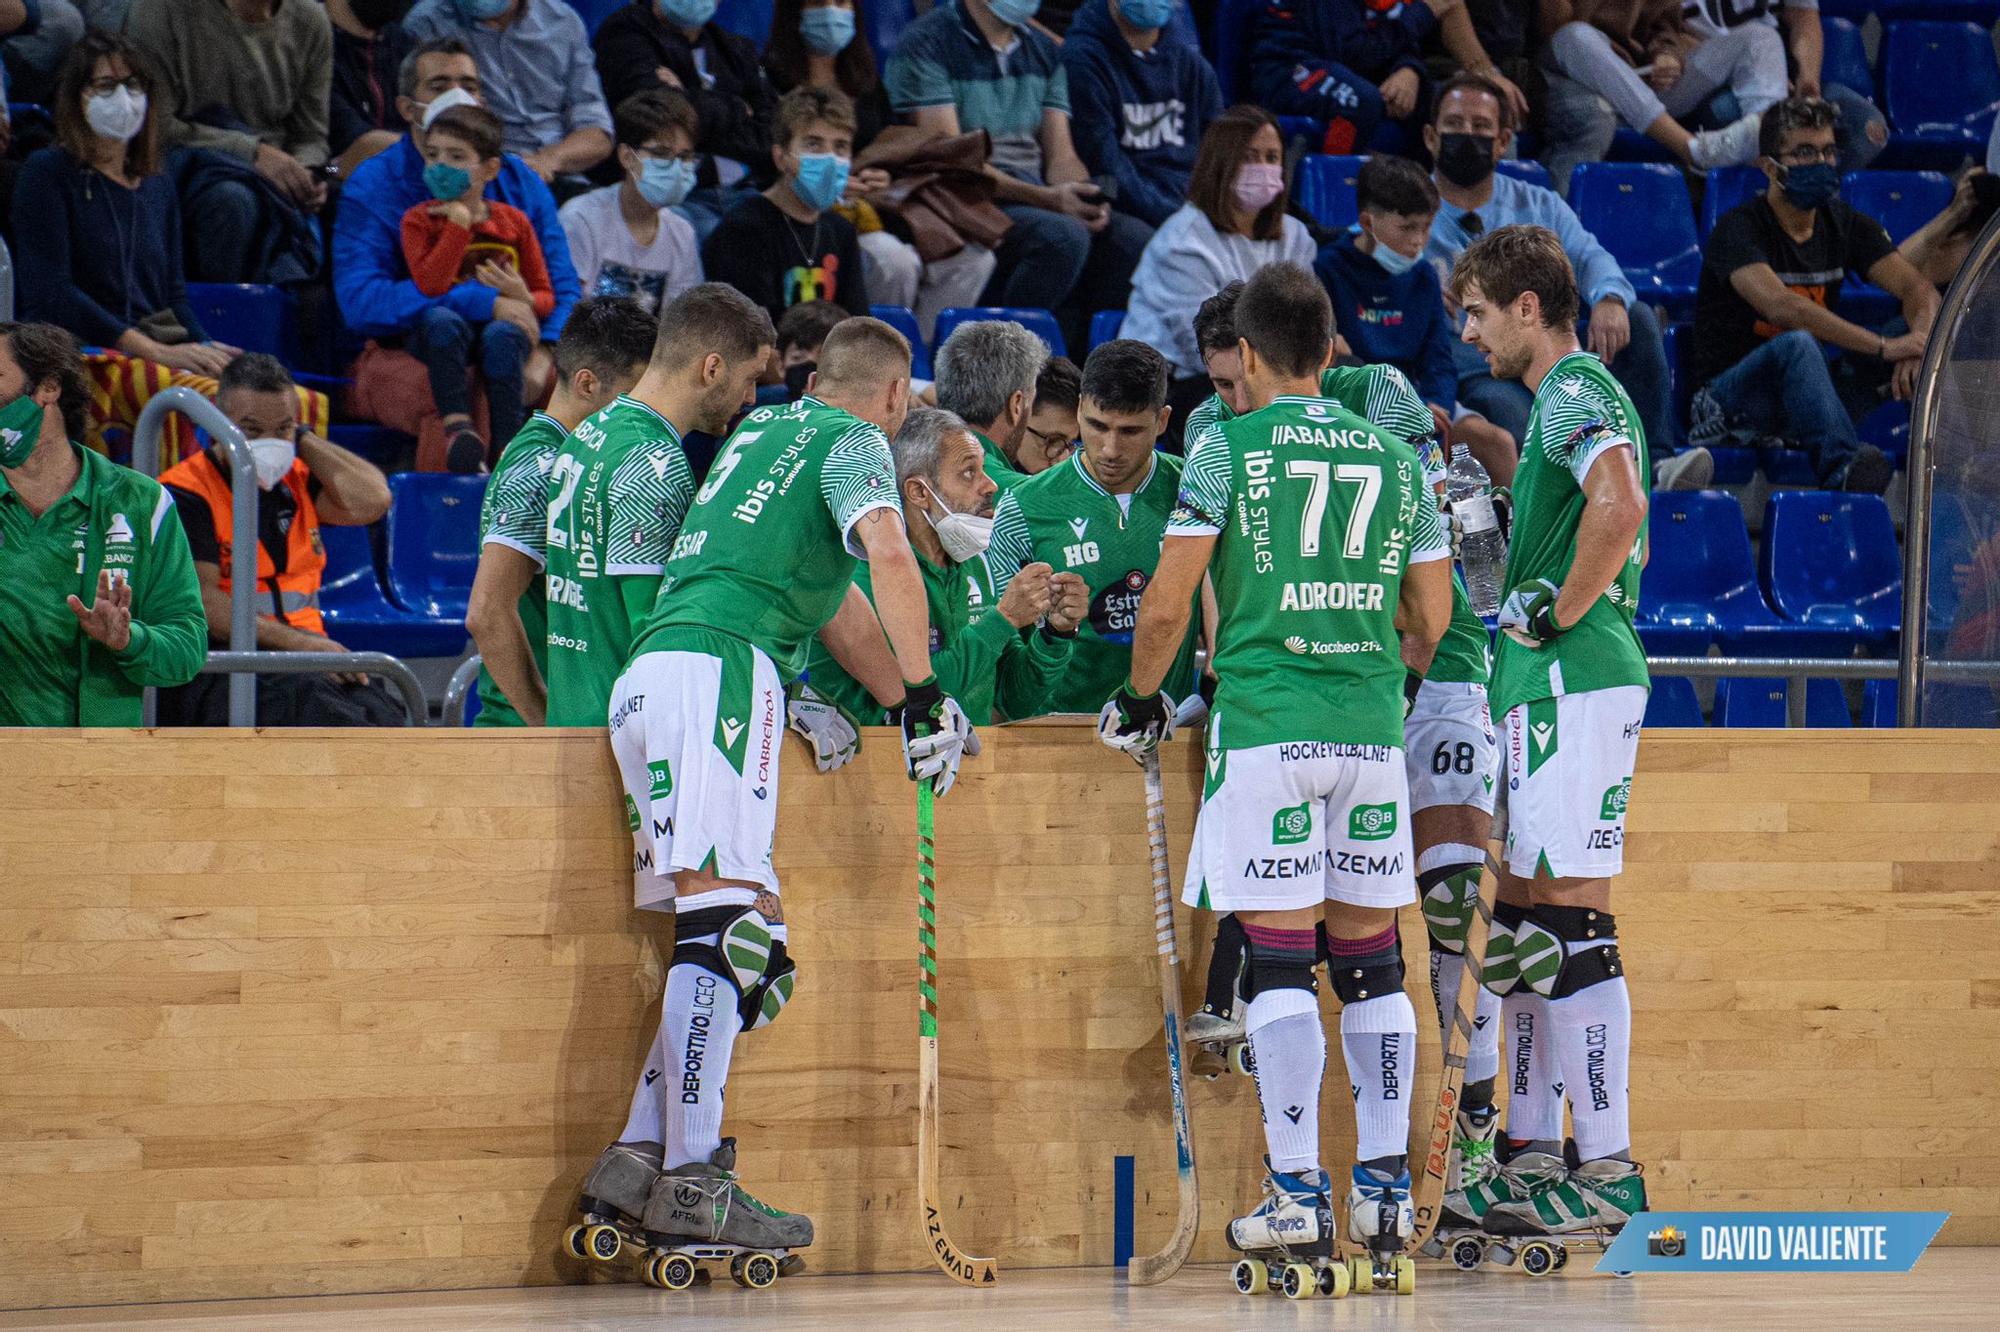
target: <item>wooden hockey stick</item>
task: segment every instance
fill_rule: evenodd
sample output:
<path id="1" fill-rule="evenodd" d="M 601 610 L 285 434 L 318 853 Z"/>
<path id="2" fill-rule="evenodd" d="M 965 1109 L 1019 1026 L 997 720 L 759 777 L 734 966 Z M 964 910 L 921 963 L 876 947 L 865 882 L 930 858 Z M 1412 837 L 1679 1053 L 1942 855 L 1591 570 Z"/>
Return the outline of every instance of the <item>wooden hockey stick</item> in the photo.
<path id="1" fill-rule="evenodd" d="M 929 781 L 918 782 L 918 837 L 917 862 L 919 893 L 920 980 L 919 989 L 920 1059 L 918 1165 L 922 1228 L 925 1245 L 945 1274 L 970 1287 L 997 1285 L 997 1268 L 994 1259 L 967 1256 L 944 1231 L 938 1199 L 940 1112 L 938 1047 L 936 917 L 933 792 Z"/>
<path id="2" fill-rule="evenodd" d="M 1199 1199 L 1189 1109 L 1184 1083 L 1180 1029 L 1182 1022 L 1174 909 L 1171 891 L 1164 802 L 1159 756 L 1156 748 L 1144 757 L 1147 822 L 1154 886 L 1156 936 L 1161 976 L 1164 1024 L 1176 1140 L 1179 1208 L 1175 1230 L 1167 1246 L 1156 1254 L 1130 1257 L 1127 1280 L 1136 1285 L 1156 1285 L 1172 1277 L 1184 1263 L 1197 1234 Z"/>

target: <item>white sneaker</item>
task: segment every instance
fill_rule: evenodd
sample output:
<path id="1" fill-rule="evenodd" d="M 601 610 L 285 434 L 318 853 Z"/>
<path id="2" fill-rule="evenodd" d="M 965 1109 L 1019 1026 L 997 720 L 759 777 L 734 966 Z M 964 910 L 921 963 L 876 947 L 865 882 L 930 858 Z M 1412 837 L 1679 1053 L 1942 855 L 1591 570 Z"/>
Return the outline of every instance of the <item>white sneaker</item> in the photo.
<path id="1" fill-rule="evenodd" d="M 1746 164 L 1755 160 L 1759 152 L 1759 134 L 1761 117 L 1761 113 L 1745 116 L 1719 130 L 1704 130 L 1693 135 L 1688 148 L 1692 166 L 1704 171 L 1720 167 Z"/>
<path id="2" fill-rule="evenodd" d="M 1664 491 L 1687 491 L 1704 489 L 1711 483 L 1714 473 L 1714 457 L 1707 448 L 1696 446 L 1661 460 L 1655 469 L 1654 489 Z"/>

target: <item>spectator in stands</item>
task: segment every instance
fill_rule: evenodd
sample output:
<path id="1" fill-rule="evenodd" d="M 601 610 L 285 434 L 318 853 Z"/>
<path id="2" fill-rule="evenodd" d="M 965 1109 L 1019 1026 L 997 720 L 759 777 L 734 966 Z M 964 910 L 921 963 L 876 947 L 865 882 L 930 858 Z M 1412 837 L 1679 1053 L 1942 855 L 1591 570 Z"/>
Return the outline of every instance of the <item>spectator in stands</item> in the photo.
<path id="1" fill-rule="evenodd" d="M 139 54 L 124 38 L 93 31 L 77 43 L 64 67 L 53 103 L 56 143 L 33 154 L 22 167 L 16 191 L 13 225 L 19 305 L 26 316 L 58 325 L 99 350 L 83 358 L 93 385 L 88 423 L 80 438 L 99 452 L 129 453 L 131 427 L 150 396 L 168 386 L 189 386 L 213 395 L 214 378 L 239 349 L 210 339 L 187 298 L 182 265 L 184 228 L 180 202 L 168 177 L 161 173 L 156 85 Z M 193 442 L 192 426 L 177 416 L 163 442 L 162 463 L 170 467 Z M 302 418 L 325 430 L 329 407 L 324 395 L 312 391 L 301 398 Z"/>
<path id="2" fill-rule="evenodd" d="M 1223 110 L 1217 77 L 1199 50 L 1168 38 L 1165 29 L 1179 0 L 1090 0 L 1078 11 L 1063 48 L 1062 61 L 1068 80 L 1077 152 L 1093 175 L 1115 187 L 1108 193 L 1113 209 L 1158 228 L 1186 201 L 1198 147 L 1208 126 Z"/>
<path id="3" fill-rule="evenodd" d="M 68 51 L 84 36 L 87 22 L 77 6 L 65 0 L 20 0 L 0 10 L 0 26 L 10 22 L 14 25 L 0 32 L 0 67 L 4 67 L 4 82 L 8 100 L 27 102 L 47 102 Z"/>
<path id="4" fill-rule="evenodd" d="M 853 100 L 856 120 L 853 145 L 857 159 L 888 123 L 891 109 L 853 0 L 778 1 L 773 15 L 771 39 L 764 60 L 770 83 L 780 95 L 804 86 L 839 91 Z M 992 250 L 970 244 L 952 255 L 925 264 L 914 245 L 887 230 L 866 197 L 891 185 L 891 174 L 880 166 L 856 165 L 850 173 L 848 190 L 837 210 L 856 226 L 872 302 L 910 307 L 927 335 L 943 308 L 975 305 L 996 267 Z"/>
<path id="5" fill-rule="evenodd" d="M 1310 117 L 1327 123 L 1322 151 L 1339 155 L 1367 151 L 1385 120 L 1402 125 L 1406 146 L 1412 146 L 1428 109 L 1429 93 L 1422 50 L 1434 32 L 1458 65 L 1487 79 L 1501 93 L 1516 121 L 1526 116 L 1526 98 L 1497 68 L 1483 47 L 1461 0 L 1328 0 L 1266 0 L 1252 27 L 1251 87 L 1258 103 L 1277 114 Z"/>
<path id="6" fill-rule="evenodd" d="M 339 175 L 345 179 L 359 163 L 391 146 L 407 129 L 395 96 L 397 73 L 416 40 L 400 23 L 410 6 L 409 0 L 324 0 L 332 30 L 333 69 L 329 97 L 329 144 Z"/>
<path id="7" fill-rule="evenodd" d="M 66 332 L 45 324 L 5 323 L 0 328 L 0 427 L 19 432 L 15 442 L 0 448 L 0 680 L 0 726 L 140 726 L 145 687 L 179 685 L 193 678 L 204 658 L 201 597 L 179 515 L 157 483 L 80 445 L 90 391 L 74 342 Z"/>
<path id="8" fill-rule="evenodd" d="M 318 244 L 306 221 L 326 204 L 332 42 L 330 21 L 323 6 L 262 0 L 134 0 L 127 28 L 157 81 L 165 146 L 206 150 L 176 173 L 190 234 L 192 276 L 201 282 L 284 282 L 310 277 L 318 265 Z"/>
<path id="9" fill-rule="evenodd" d="M 1477 234 L 1516 223 L 1543 225 L 1559 237 L 1576 276 L 1581 298 L 1588 303 L 1586 348 L 1608 364 L 1637 407 L 1655 469 L 1655 484 L 1663 488 L 1699 488 L 1712 477 L 1713 459 L 1704 448 L 1674 453 L 1663 336 L 1655 312 L 1640 302 L 1617 262 L 1554 191 L 1496 172 L 1497 164 L 1511 150 L 1514 124 L 1503 90 L 1480 76 L 1460 73 L 1443 85 L 1433 125 L 1426 130 L 1426 145 L 1437 164 L 1434 177 L 1442 202 L 1424 254 L 1444 274 Z M 1525 434 L 1532 398 L 1522 383 L 1492 377 L 1483 358 L 1467 344 L 1454 339 L 1460 404 L 1520 441 Z"/>
<path id="10" fill-rule="evenodd" d="M 361 165 L 343 190 L 333 239 L 333 288 L 347 326 L 371 340 L 354 367 L 351 407 L 357 414 L 418 437 L 417 467 L 436 471 L 445 464 L 446 438 L 424 366 L 403 347 L 428 310 L 442 307 L 470 324 L 502 317 L 533 319 L 533 308 L 515 305 L 483 283 L 461 283 L 441 298 L 427 297 L 412 282 L 401 249 L 401 220 L 411 206 L 430 199 L 421 144 L 425 116 L 458 105 L 480 103 L 479 69 L 462 42 L 445 38 L 417 46 L 398 71 L 399 109 L 411 128 L 409 136 Z M 547 391 L 553 371 L 552 349 L 579 289 L 552 195 L 539 176 L 518 157 L 507 155 L 487 197 L 525 212 L 541 245 L 556 299 L 553 311 L 539 322 L 539 341 L 523 375 L 525 399 L 533 403 Z M 474 428 L 479 430 L 484 401 L 473 397 Z"/>
<path id="11" fill-rule="evenodd" d="M 425 141 L 425 182 L 434 200 L 413 205 L 401 219 L 405 263 L 421 293 L 442 298 L 462 283 L 476 282 L 497 292 L 495 317 L 475 325 L 442 305 L 426 310 L 410 340 L 410 350 L 424 363 L 447 438 L 447 467 L 456 473 L 478 472 L 490 461 L 488 444 L 473 428 L 466 374 L 476 364 L 485 386 L 491 433 L 496 441 L 511 439 L 526 418 L 521 373 L 540 333 L 540 320 L 552 312 L 556 299 L 533 227 L 522 211 L 484 196 L 501 169 L 503 129 L 497 116 L 480 106 L 454 106 L 430 118 Z M 526 303 L 532 317 L 520 315 L 517 306 Z"/>
<path id="12" fill-rule="evenodd" d="M 1039 376 L 1050 355 L 1047 344 L 1023 327 L 1008 321 L 972 321 L 959 325 L 936 351 L 934 362 L 936 405 L 964 419 L 982 445 L 985 470 L 1003 492 L 1024 477 L 1016 462 L 1033 409 Z"/>
<path id="13" fill-rule="evenodd" d="M 1763 110 L 1786 96 L 1784 47 L 1774 27 L 1752 23 L 1710 34 L 1695 33 L 1683 20 L 1681 0 L 1545 0 L 1539 12 L 1549 42 L 1543 56 L 1551 87 L 1543 161 L 1566 192 L 1570 171 L 1577 162 L 1602 160 L 1609 148 L 1619 120 L 1669 150 L 1679 162 L 1697 171 L 1749 163 L 1757 154 L 1757 123 Z M 1739 115 L 1722 128 L 1691 131 L 1685 126 L 1719 90 L 1731 93 Z"/>
<path id="14" fill-rule="evenodd" d="M 1939 214 L 1910 235 L 1898 246 L 1898 252 L 1942 294 L 1963 264 L 1975 239 L 1981 234 L 1996 211 L 2000 211 L 2000 177 L 1975 168 L 1959 178 L 1951 201 Z"/>
<path id="15" fill-rule="evenodd" d="M 640 92 L 620 104 L 615 112 L 616 160 L 624 178 L 618 184 L 585 193 L 564 204 L 559 214 L 582 289 L 587 296 L 630 296 L 652 315 L 686 289 L 704 280 L 694 227 L 672 210 L 686 199 L 695 181 L 699 158 L 694 149 L 697 127 L 694 108 L 683 95 L 665 87 Z"/>
<path id="16" fill-rule="evenodd" d="M 1288 214 L 1283 145 L 1274 118 L 1259 107 L 1239 105 L 1226 110 L 1204 134 L 1185 204 L 1152 236 L 1134 278 L 1122 336 L 1150 344 L 1168 359 L 1174 379 L 1168 399 L 1178 421 L 1211 392 L 1191 316 L 1200 303 L 1232 281 L 1245 281 L 1267 264 L 1283 261 L 1311 268 L 1316 246 L 1303 223 Z"/>
<path id="17" fill-rule="evenodd" d="M 1865 169 L 1881 152 L 1889 140 L 1886 120 L 1870 99 L 1870 90 L 1823 84 L 1824 35 L 1818 10 L 1820 0 L 1684 0 L 1683 11 L 1689 31 L 1705 41 L 1750 25 L 1781 30 L 1791 65 L 1790 92 L 1795 97 L 1824 98 L 1836 108 L 1841 173 Z M 1749 112 L 1727 88 L 1712 98 L 1705 113 L 1710 123 L 1724 125 Z M 1774 67 L 1778 62 L 1765 46 L 1759 58 Z"/>
<path id="18" fill-rule="evenodd" d="M 759 189 L 772 181 L 770 123 L 777 101 L 753 42 L 712 22 L 716 0 L 637 0 L 605 18 L 592 40 L 605 93 L 614 106 L 640 91 L 663 86 L 680 90 L 694 103 L 698 118 L 697 148 L 704 156 L 696 189 L 681 207 L 703 241 L 735 200 L 737 191 Z"/>
<path id="19" fill-rule="evenodd" d="M 547 183 L 586 172 L 611 155 L 613 125 L 582 21 L 574 9 L 560 0 L 420 0 L 406 19 L 407 30 L 420 41 L 452 37 L 464 42 L 480 66 L 486 107 L 499 117 L 505 128 L 505 146 Z"/>
<path id="20" fill-rule="evenodd" d="M 854 224 L 832 210 L 846 192 L 852 157 L 853 105 L 843 92 L 804 86 L 781 98 L 773 125 L 772 159 L 778 170 L 778 180 L 762 193 L 745 196 L 723 219 L 703 245 L 703 267 L 710 280 L 732 285 L 770 312 L 774 323 L 790 306 L 808 300 L 830 300 L 854 315 L 869 314 L 868 291 Z"/>
<path id="21" fill-rule="evenodd" d="M 256 647 L 266 651 L 346 652 L 327 635 L 318 600 L 326 560 L 319 532 L 320 524 L 365 525 L 384 516 L 391 500 L 386 480 L 374 465 L 301 427 L 295 414 L 296 388 L 288 371 L 270 355 L 252 354 L 236 358 L 223 371 L 216 404 L 246 438 L 255 461 L 258 511 Z M 187 531 L 211 644 L 226 648 L 231 631 L 231 570 L 226 555 L 233 531 L 233 475 L 228 454 L 219 444 L 180 463 L 161 477 Z M 258 676 L 257 710 L 259 725 L 401 725 L 405 710 L 383 683 L 356 672 Z M 221 725 L 227 722 L 228 678 L 214 674 L 159 694 L 159 715 L 163 725 Z"/>
<path id="22" fill-rule="evenodd" d="M 1697 295 L 1692 439 L 1703 444 L 1774 437 L 1799 442 L 1812 454 L 1820 482 L 1826 488 L 1880 493 L 1892 478 L 1892 463 L 1877 447 L 1857 441 L 1853 423 L 1836 392 L 1822 343 L 1873 362 L 1898 399 L 1911 396 L 1938 301 L 1938 291 L 1894 248 L 1882 226 L 1838 199 L 1837 109 L 1822 98 L 1792 98 L 1766 111 L 1759 136 L 1767 190 L 1721 217 L 1708 241 Z M 1865 328 L 1835 313 L 1845 272 L 1860 274 L 1901 301 L 1904 323 L 1895 334 Z"/>
<path id="23" fill-rule="evenodd" d="M 894 109 L 923 130 L 944 136 L 985 129 L 992 139 L 991 174 L 1001 206 L 1013 223 L 998 252 L 998 268 L 984 296 L 987 304 L 1048 308 L 1059 313 L 1067 339 L 1082 345 L 1091 313 L 1125 305 L 1132 276 L 1152 229 L 1135 215 L 1113 212 L 1073 147 L 1066 76 L 1055 41 L 1031 24 L 1036 0 L 963 0 L 938 6 L 906 27 L 885 76 Z"/>
<path id="24" fill-rule="evenodd" d="M 1081 390 L 1081 369 L 1066 356 L 1050 356 L 1036 379 L 1034 407 L 1015 455 L 1018 470 L 1025 476 L 1035 475 L 1067 459 L 1075 448 L 1080 429 L 1078 418 Z"/>
<path id="25" fill-rule="evenodd" d="M 829 301 L 815 300 L 793 305 L 776 323 L 778 368 L 783 378 L 784 401 L 794 400 L 805 393 L 807 383 L 816 369 L 820 350 L 827 336 L 837 324 L 850 316 L 848 311 Z"/>

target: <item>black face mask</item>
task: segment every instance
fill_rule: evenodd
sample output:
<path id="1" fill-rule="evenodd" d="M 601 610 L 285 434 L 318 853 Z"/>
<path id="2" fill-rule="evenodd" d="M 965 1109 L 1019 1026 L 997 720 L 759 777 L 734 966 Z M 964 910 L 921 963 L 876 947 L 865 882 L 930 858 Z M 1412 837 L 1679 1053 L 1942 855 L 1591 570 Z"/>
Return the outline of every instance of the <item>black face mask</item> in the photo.
<path id="1" fill-rule="evenodd" d="M 1461 133 L 1441 133 L 1436 166 L 1446 180 L 1461 188 L 1473 188 L 1484 182 L 1495 171 L 1494 150 L 1496 141 L 1494 137 Z"/>
<path id="2" fill-rule="evenodd" d="M 787 390 L 794 399 L 804 396 L 807 390 L 807 382 L 816 369 L 816 362 L 803 362 L 785 369 L 784 378 Z"/>
<path id="3" fill-rule="evenodd" d="M 412 7 L 412 0 L 349 0 L 356 19 L 365 27 L 374 32 L 402 19 Z"/>

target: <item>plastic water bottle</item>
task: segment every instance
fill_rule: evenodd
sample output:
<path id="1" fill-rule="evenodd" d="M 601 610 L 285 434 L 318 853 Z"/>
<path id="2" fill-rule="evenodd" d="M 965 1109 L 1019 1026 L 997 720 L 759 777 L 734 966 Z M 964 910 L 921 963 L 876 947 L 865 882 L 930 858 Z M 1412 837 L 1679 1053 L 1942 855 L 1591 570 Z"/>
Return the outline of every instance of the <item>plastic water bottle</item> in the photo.
<path id="1" fill-rule="evenodd" d="M 1506 553 L 1492 497 L 1489 476 L 1463 443 L 1452 448 L 1447 480 L 1447 494 L 1461 531 L 1459 559 L 1471 608 L 1478 615 L 1490 616 L 1498 612 Z"/>

